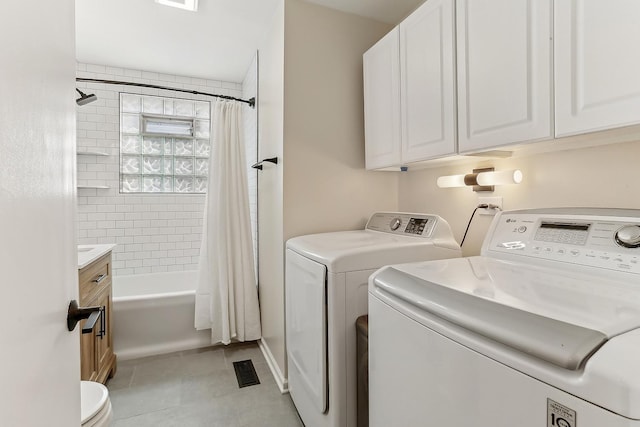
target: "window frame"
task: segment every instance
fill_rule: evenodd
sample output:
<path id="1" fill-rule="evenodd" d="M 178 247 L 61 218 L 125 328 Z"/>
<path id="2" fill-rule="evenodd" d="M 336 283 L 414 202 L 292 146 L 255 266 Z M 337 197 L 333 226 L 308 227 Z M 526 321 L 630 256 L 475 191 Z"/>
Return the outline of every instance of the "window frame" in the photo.
<path id="1" fill-rule="evenodd" d="M 154 114 L 140 113 L 140 134 L 142 137 L 147 136 L 153 136 L 177 138 L 181 138 L 190 139 L 188 138 L 196 139 L 195 134 L 195 118 L 179 118 L 175 116 Z M 153 132 L 147 130 L 147 123 L 154 120 L 168 123 L 174 122 L 183 123 L 191 123 L 189 136 L 185 134 Z"/>

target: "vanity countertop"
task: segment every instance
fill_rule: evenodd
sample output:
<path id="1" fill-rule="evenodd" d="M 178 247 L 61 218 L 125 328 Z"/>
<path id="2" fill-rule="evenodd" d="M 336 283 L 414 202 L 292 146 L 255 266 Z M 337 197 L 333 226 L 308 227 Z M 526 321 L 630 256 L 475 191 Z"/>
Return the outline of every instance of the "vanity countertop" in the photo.
<path id="1" fill-rule="evenodd" d="M 97 259 L 111 251 L 117 244 L 96 244 L 94 245 L 78 245 L 77 249 L 78 261 L 78 269 L 82 269 Z"/>

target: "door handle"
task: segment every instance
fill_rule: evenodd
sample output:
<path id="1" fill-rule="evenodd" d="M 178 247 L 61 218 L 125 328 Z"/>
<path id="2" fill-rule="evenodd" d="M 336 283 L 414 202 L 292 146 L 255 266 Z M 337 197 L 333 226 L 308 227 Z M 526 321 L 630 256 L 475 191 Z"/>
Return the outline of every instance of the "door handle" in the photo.
<path id="1" fill-rule="evenodd" d="M 97 306 L 87 307 L 79 307 L 76 300 L 72 300 L 69 305 L 67 319 L 67 326 L 69 331 L 73 331 L 80 320 L 87 319 L 88 320 L 82 330 L 82 333 L 90 333 L 94 327 L 97 320 L 100 316 L 101 312 L 101 307 Z"/>
<path id="2" fill-rule="evenodd" d="M 93 311 L 89 316 L 87 322 L 85 322 L 85 324 L 82 329 L 82 334 L 86 334 L 92 332 L 99 317 L 100 319 L 102 312 L 103 311 L 99 310 L 97 311 Z"/>

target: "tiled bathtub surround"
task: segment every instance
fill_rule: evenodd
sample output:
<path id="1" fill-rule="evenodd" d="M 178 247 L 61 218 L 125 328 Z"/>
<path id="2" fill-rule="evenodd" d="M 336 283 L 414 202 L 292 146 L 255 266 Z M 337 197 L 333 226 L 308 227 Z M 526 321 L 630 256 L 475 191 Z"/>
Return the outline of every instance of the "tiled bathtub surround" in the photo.
<path id="1" fill-rule="evenodd" d="M 107 156 L 78 154 L 78 186 L 108 186 L 108 189 L 79 188 L 78 193 L 78 244 L 117 243 L 113 256 L 114 275 L 138 274 L 196 269 L 201 239 L 205 194 L 121 194 L 119 190 L 119 146 L 120 142 L 119 125 L 119 92 L 216 102 L 214 98 L 171 91 L 125 86 L 77 82 L 78 89 L 98 95 L 97 101 L 77 108 L 77 148 L 79 152 L 104 152 Z M 239 97 L 243 96 L 243 84 L 225 82 L 89 64 L 78 64 L 77 77 L 135 82 L 179 88 Z M 249 133 L 246 142 L 248 146 L 255 145 L 255 138 Z M 255 132 L 255 125 L 247 124 L 248 132 Z M 255 199 L 255 191 L 250 192 L 250 197 Z M 255 210 L 255 201 L 251 204 Z"/>

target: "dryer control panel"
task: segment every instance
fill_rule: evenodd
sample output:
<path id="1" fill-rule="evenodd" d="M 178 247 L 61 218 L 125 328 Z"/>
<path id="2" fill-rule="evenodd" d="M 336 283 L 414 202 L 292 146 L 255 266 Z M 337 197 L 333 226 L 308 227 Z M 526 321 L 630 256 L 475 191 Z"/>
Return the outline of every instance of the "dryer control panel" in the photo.
<path id="1" fill-rule="evenodd" d="M 631 272 L 640 274 L 640 210 L 604 209 L 577 209 L 561 208 L 502 212 L 496 216 L 483 245 L 482 254 L 498 258 L 521 256 L 613 270 Z"/>
<path id="2" fill-rule="evenodd" d="M 434 229 L 438 223 L 438 217 L 434 215 L 430 215 L 414 213 L 382 212 L 378 212 L 373 214 L 366 225 L 366 229 L 371 230 L 408 236 L 421 237 L 431 237 Z"/>

